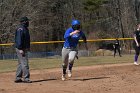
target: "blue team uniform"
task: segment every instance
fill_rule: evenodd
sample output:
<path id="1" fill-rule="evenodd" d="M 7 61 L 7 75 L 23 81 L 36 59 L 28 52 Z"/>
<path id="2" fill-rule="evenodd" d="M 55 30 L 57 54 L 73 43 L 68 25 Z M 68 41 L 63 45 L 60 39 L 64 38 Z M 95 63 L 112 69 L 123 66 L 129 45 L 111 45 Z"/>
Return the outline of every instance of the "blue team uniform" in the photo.
<path id="1" fill-rule="evenodd" d="M 85 41 L 86 39 L 85 34 L 81 31 L 77 34 L 75 34 L 71 36 L 70 37 L 70 33 L 74 31 L 72 28 L 73 27 L 71 27 L 67 29 L 64 35 L 65 42 L 64 43 L 64 48 L 72 48 L 70 47 L 76 48 L 79 40 L 81 36 Z"/>
<path id="2" fill-rule="evenodd" d="M 77 45 L 79 41 L 79 40 L 82 36 L 82 38 L 86 46 L 86 39 L 85 35 L 80 29 L 80 22 L 77 20 L 73 20 L 72 23 L 72 27 L 68 28 L 65 33 L 64 36 L 65 41 L 62 49 L 62 60 L 63 64 L 62 65 L 63 71 L 62 76 L 62 80 L 65 80 L 65 77 L 67 68 L 68 66 L 68 77 L 71 77 L 72 75 L 72 69 L 74 62 L 75 57 L 77 57 L 78 52 Z M 75 34 L 73 33 L 72 32 L 76 31 L 77 30 L 81 32 L 76 32 Z M 72 33 L 72 35 L 70 35 L 71 33 Z"/>

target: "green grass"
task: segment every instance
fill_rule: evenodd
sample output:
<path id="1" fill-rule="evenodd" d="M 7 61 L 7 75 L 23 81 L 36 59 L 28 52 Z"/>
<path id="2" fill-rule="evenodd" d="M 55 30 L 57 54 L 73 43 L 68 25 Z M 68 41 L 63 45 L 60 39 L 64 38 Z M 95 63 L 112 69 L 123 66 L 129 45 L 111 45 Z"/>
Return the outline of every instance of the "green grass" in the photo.
<path id="1" fill-rule="evenodd" d="M 79 57 L 78 61 L 76 58 L 74 66 L 88 66 L 95 65 L 110 64 L 124 63 L 128 63 L 133 62 L 133 59 L 134 55 L 123 55 L 123 57 L 116 56 L 115 58 L 112 56 L 102 56 L 86 57 Z M 62 58 L 31 58 L 33 59 L 29 59 L 30 70 L 31 69 L 45 69 L 56 68 L 60 68 L 62 64 L 61 59 Z M 17 64 L 17 60 L 0 60 L 0 73 L 4 72 L 15 71 L 16 69 Z"/>

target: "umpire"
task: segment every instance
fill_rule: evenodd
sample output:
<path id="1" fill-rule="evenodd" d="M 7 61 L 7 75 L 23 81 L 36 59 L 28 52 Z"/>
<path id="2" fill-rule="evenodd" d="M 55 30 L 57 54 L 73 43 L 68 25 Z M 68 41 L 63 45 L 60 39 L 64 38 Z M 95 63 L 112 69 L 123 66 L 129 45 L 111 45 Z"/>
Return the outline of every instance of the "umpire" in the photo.
<path id="1" fill-rule="evenodd" d="M 30 49 L 30 36 L 28 28 L 29 24 L 29 19 L 25 16 L 24 18 L 23 16 L 20 20 L 20 24 L 17 28 L 15 34 L 15 47 L 18 58 L 18 64 L 16 74 L 16 78 L 15 83 L 19 83 L 22 82 L 26 83 L 30 83 L 33 81 L 30 81 L 30 75 L 28 61 L 28 57 L 27 53 Z M 23 81 L 22 79 L 23 77 Z"/>

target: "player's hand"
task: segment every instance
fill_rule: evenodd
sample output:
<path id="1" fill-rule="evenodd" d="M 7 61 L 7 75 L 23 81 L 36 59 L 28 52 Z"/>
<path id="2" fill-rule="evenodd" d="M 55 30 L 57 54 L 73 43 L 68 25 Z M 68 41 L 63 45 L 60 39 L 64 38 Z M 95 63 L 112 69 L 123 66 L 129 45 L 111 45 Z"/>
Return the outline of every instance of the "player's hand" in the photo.
<path id="1" fill-rule="evenodd" d="M 75 30 L 75 31 L 70 33 L 70 35 L 72 35 L 76 34 L 80 32 L 79 30 Z"/>
<path id="2" fill-rule="evenodd" d="M 20 54 L 24 57 L 25 57 L 25 52 L 23 50 L 19 50 Z"/>
<path id="3" fill-rule="evenodd" d="M 139 47 L 139 44 L 137 42 L 136 46 Z"/>
<path id="4" fill-rule="evenodd" d="M 79 33 L 80 31 L 81 30 L 76 30 L 73 32 Z"/>
<path id="5" fill-rule="evenodd" d="M 19 50 L 19 53 L 24 54 L 24 51 L 23 50 Z"/>
<path id="6" fill-rule="evenodd" d="M 80 32 L 79 30 L 76 30 L 72 33 L 75 34 L 76 34 Z"/>
<path id="7" fill-rule="evenodd" d="M 120 50 L 122 50 L 121 47 Z"/>

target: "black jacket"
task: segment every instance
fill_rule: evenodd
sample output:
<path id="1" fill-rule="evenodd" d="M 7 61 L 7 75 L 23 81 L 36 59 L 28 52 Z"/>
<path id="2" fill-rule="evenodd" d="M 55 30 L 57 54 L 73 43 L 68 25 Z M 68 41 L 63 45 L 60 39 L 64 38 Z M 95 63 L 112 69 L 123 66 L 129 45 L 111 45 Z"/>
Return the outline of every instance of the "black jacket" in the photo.
<path id="1" fill-rule="evenodd" d="M 21 49 L 21 50 L 30 48 L 30 36 L 29 31 L 27 27 L 23 25 L 19 25 L 17 29 L 16 28 L 15 37 L 15 48 Z"/>

